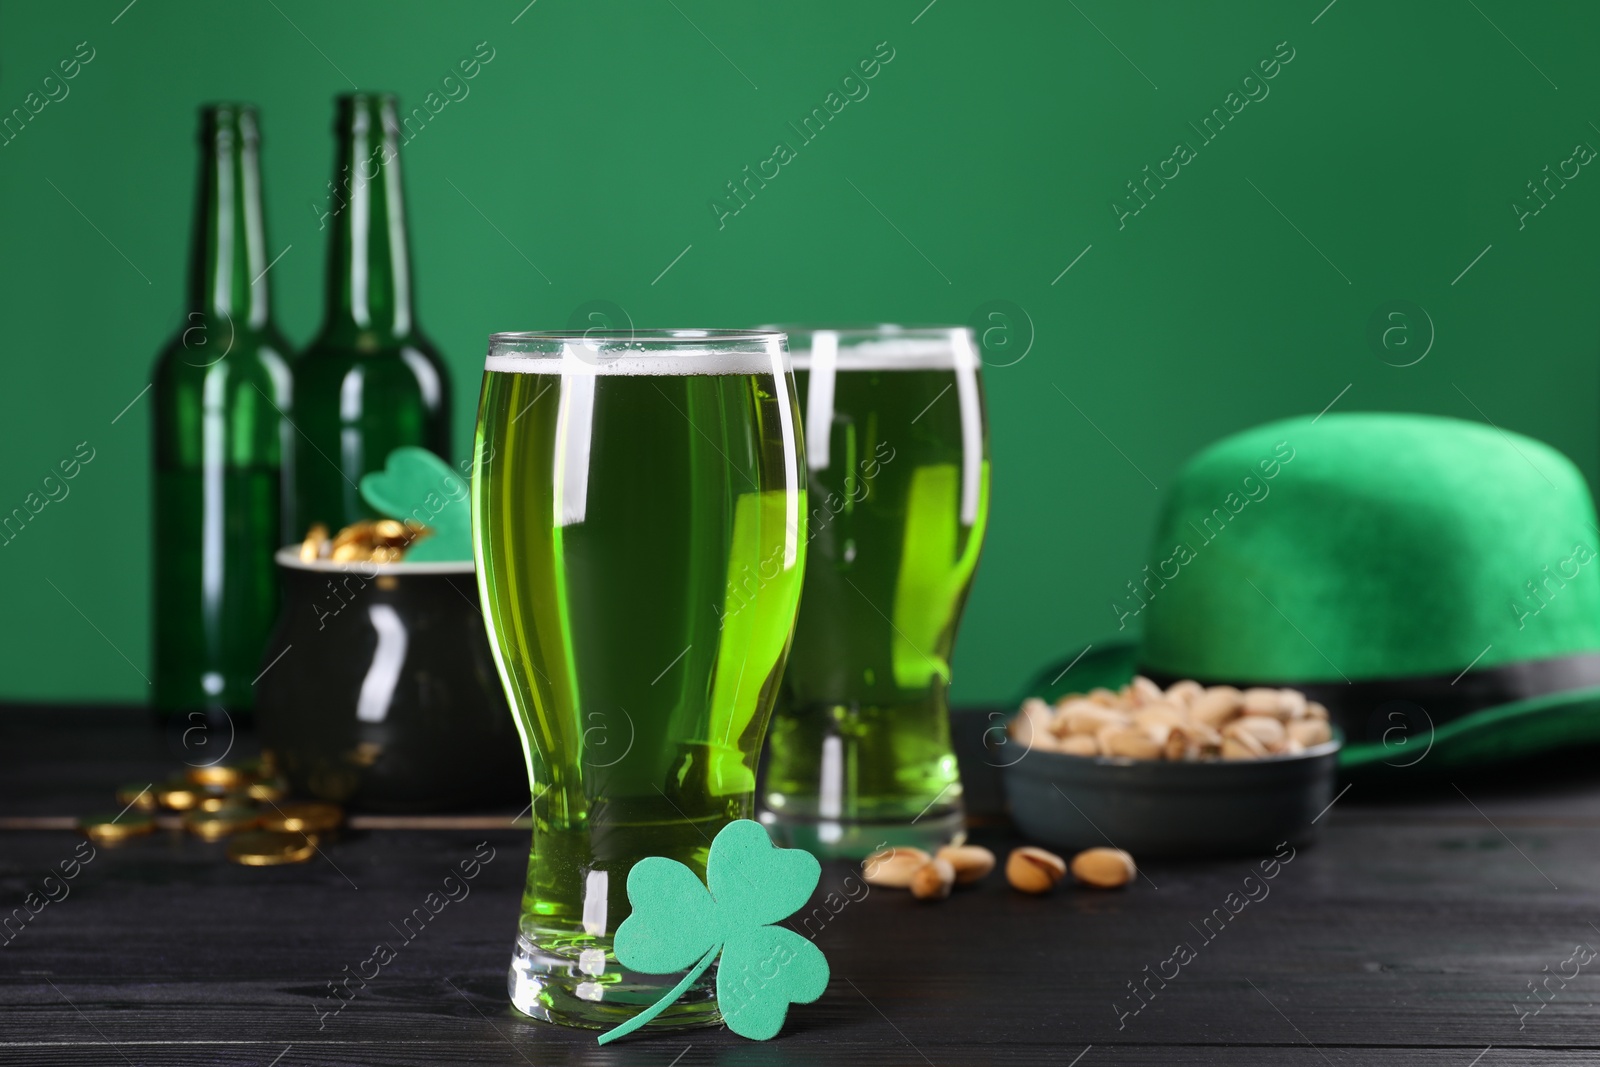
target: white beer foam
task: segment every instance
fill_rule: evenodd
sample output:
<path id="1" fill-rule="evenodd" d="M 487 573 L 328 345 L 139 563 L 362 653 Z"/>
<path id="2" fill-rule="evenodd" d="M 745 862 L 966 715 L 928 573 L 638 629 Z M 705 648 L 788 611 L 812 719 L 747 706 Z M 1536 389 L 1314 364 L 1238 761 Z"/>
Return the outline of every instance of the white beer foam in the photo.
<path id="1" fill-rule="evenodd" d="M 675 348 L 668 354 L 611 354 L 569 346 L 562 355 L 505 353 L 488 355 L 484 364 L 487 372 L 555 375 L 632 376 L 752 375 L 774 373 L 774 360 L 771 354 L 763 352 L 732 352 L 711 348 Z"/>
<path id="2" fill-rule="evenodd" d="M 901 338 L 877 340 L 838 345 L 834 361 L 838 371 L 881 371 L 950 370 L 966 365 L 966 354 L 960 351 L 954 341 L 942 338 Z M 813 359 L 811 351 L 795 351 L 791 357 L 794 370 L 811 370 Z"/>

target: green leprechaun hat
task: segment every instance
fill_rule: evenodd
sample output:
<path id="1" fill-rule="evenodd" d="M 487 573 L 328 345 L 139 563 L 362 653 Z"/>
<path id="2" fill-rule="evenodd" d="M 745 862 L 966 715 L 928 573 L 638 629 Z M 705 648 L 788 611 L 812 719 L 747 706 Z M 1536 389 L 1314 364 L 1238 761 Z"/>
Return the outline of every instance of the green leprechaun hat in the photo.
<path id="1" fill-rule="evenodd" d="M 1340 758 L 1345 767 L 1467 766 L 1600 739 L 1600 532 L 1588 488 L 1574 464 L 1547 444 L 1473 422 L 1431 416 L 1361 413 L 1284 420 L 1245 431 L 1208 447 L 1184 467 L 1164 506 L 1148 564 L 1129 580 L 1111 609 L 1122 629 L 1143 623 L 1142 643 L 1102 648 L 1042 691 L 1045 696 L 1124 680 L 1135 670 L 1162 684 L 1189 677 L 1206 684 L 1290 686 L 1325 704 L 1347 741 Z"/>

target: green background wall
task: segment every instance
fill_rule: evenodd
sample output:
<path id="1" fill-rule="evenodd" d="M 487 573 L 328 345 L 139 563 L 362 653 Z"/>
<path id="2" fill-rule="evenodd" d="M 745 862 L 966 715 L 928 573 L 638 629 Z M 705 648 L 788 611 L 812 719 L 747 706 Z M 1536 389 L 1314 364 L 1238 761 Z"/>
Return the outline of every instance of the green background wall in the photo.
<path id="1" fill-rule="evenodd" d="M 354 84 L 418 102 L 483 41 L 495 58 L 405 149 L 421 321 L 448 356 L 456 384 L 456 451 L 465 456 L 486 333 L 561 325 L 585 301 L 611 300 L 642 325 L 736 325 L 781 319 L 968 321 L 994 307 L 1012 308 L 1012 343 L 986 371 L 994 459 L 993 521 L 955 663 L 957 701 L 1008 698 L 1044 662 L 1115 633 L 1110 601 L 1138 571 L 1161 493 L 1187 455 L 1220 435 L 1275 417 L 1323 410 L 1416 410 L 1487 420 L 1549 440 L 1595 477 L 1599 178 L 1588 165 L 1535 216 L 1526 183 L 1600 139 L 1599 8 L 1485 0 L 1190 3 L 925 1 L 766 3 L 702 0 L 440 4 L 114 1 L 51 5 L 0 1 L 0 112 L 10 112 L 83 40 L 96 58 L 0 152 L 0 321 L 5 373 L 0 405 L 0 511 L 10 511 L 82 440 L 95 449 L 94 462 L 0 554 L 0 698 L 141 701 L 148 672 L 148 395 L 139 400 L 158 347 L 179 328 L 199 102 L 233 97 L 262 106 L 270 244 L 286 253 L 270 273 L 279 322 L 300 343 L 318 323 L 324 249 L 316 215 L 331 170 L 330 97 Z M 757 164 L 883 40 L 895 53 L 869 88 L 722 229 L 708 204 L 746 164 Z M 1209 145 L 1192 130 L 1283 43 L 1294 57 Z M 1430 327 L 1411 309 L 1410 347 L 1386 352 L 1367 340 L 1372 316 L 1397 299 L 1424 309 L 1436 336 L 1425 360 L 1408 367 Z M 1198 151 L 1141 212 L 1120 222 L 1110 205 L 1184 140 Z"/>

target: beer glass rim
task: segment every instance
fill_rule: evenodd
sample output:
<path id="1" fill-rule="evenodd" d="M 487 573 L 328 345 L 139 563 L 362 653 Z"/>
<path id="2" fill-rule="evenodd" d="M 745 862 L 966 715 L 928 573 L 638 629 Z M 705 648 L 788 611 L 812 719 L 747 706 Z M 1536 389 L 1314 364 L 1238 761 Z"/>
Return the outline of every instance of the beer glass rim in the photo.
<path id="1" fill-rule="evenodd" d="M 776 331 L 709 329 L 592 329 L 574 330 L 507 332 L 492 334 L 484 369 L 491 372 L 626 375 L 789 374 L 790 364 L 785 335 Z"/>
<path id="2" fill-rule="evenodd" d="M 767 345 L 774 340 L 785 340 L 782 331 L 763 328 L 750 329 L 651 328 L 647 329 L 599 329 L 496 332 L 490 335 L 491 348 L 516 346 L 519 351 L 535 350 L 546 345 L 556 348 L 573 343 L 597 344 L 603 347 L 670 346 L 701 348 L 746 344 Z"/>
<path id="3" fill-rule="evenodd" d="M 848 322 L 840 323 L 809 322 L 761 324 L 758 330 L 782 332 L 789 338 L 792 348 L 797 347 L 819 334 L 830 334 L 842 341 L 868 341 L 894 339 L 921 340 L 948 340 L 960 332 L 970 333 L 969 327 L 959 324 L 920 323 L 913 324 L 899 323 Z"/>
<path id="4" fill-rule="evenodd" d="M 970 328 L 962 325 L 909 325 L 877 323 L 873 324 L 791 324 L 769 325 L 760 328 L 782 331 L 788 338 L 792 364 L 796 370 L 810 370 L 814 358 L 842 370 L 908 370 L 934 368 L 977 367 L 979 363 L 975 338 Z"/>

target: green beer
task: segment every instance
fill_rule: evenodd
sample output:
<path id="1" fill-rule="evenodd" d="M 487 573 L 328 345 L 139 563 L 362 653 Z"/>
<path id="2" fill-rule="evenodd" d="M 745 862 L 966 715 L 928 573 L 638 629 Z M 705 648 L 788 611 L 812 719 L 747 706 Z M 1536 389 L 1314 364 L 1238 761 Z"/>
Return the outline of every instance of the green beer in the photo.
<path id="1" fill-rule="evenodd" d="M 628 973 L 611 956 L 612 935 L 629 912 L 625 881 L 634 862 L 652 854 L 677 859 L 703 875 L 711 840 L 731 820 L 752 817 L 757 757 L 792 633 L 805 557 L 803 455 L 797 407 L 781 334 L 687 332 L 612 336 L 503 333 L 492 338 L 479 409 L 473 489 L 474 535 L 481 598 L 498 666 L 522 736 L 533 794 L 533 846 L 509 985 L 514 1006 L 536 1018 L 589 1027 L 614 1026 L 660 998 L 679 977 Z M 709 972 L 652 1026 L 706 1025 L 718 1021 Z M 748 571 L 760 580 L 735 595 L 733 583 Z"/>
<path id="2" fill-rule="evenodd" d="M 794 332 L 797 391 L 804 398 L 809 476 L 809 553 L 800 618 L 772 726 L 763 791 L 763 819 L 779 839 L 827 855 L 863 855 L 885 844 L 940 844 L 962 833 L 962 790 L 950 741 L 947 698 L 953 642 L 982 544 L 989 506 L 989 464 L 982 392 L 975 346 L 967 329 L 880 329 Z"/>

